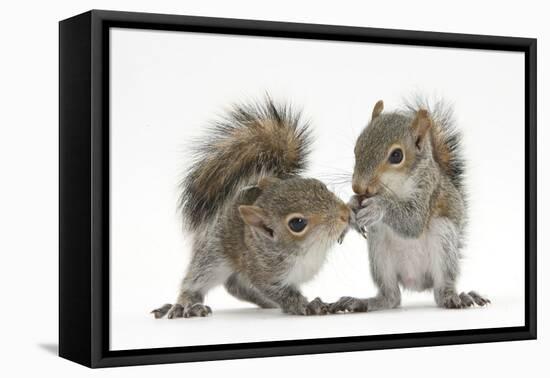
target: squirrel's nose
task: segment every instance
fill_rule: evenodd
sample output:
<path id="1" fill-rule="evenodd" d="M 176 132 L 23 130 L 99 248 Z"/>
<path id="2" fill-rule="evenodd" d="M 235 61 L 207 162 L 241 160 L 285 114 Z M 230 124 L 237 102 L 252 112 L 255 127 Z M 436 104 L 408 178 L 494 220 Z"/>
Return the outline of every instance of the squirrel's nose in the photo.
<path id="1" fill-rule="evenodd" d="M 375 185 L 372 185 L 357 183 L 356 182 L 352 184 L 352 188 L 355 193 L 359 196 L 361 197 L 368 198 L 374 196 L 377 192 Z"/>
<path id="2" fill-rule="evenodd" d="M 376 195 L 377 191 L 374 187 L 370 186 L 368 186 L 364 194 L 365 197 L 368 198 L 373 196 Z"/>
<path id="3" fill-rule="evenodd" d="M 340 213 L 340 220 L 347 224 L 350 220 L 350 209 L 346 206 L 344 205 L 341 210 Z"/>
<path id="4" fill-rule="evenodd" d="M 353 182 L 352 185 L 352 190 L 358 195 L 364 195 L 367 189 L 367 186 L 368 185 L 357 182 Z"/>

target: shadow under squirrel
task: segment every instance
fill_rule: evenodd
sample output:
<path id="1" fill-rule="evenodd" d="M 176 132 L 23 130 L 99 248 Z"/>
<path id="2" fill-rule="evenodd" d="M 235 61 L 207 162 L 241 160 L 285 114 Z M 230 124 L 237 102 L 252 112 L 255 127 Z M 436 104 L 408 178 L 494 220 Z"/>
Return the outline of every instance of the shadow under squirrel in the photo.
<path id="1" fill-rule="evenodd" d="M 210 307 L 203 304 L 205 294 L 216 285 L 223 284 L 228 292 L 239 299 L 251 302 L 263 308 L 281 308 L 284 313 L 300 315 L 327 314 L 329 307 L 318 298 L 310 302 L 300 292 L 299 285 L 313 278 L 323 265 L 328 250 L 347 231 L 352 211 L 321 182 L 315 179 L 299 177 L 299 173 L 305 168 L 310 142 L 310 135 L 307 124 L 302 123 L 299 112 L 293 112 L 290 106 L 276 104 L 267 96 L 264 102 L 235 106 L 224 119 L 216 123 L 196 146 L 194 159 L 182 185 L 181 204 L 184 221 L 193 235 L 192 257 L 175 304 L 167 304 L 153 311 L 156 318 L 171 318 L 205 316 L 211 313 Z"/>

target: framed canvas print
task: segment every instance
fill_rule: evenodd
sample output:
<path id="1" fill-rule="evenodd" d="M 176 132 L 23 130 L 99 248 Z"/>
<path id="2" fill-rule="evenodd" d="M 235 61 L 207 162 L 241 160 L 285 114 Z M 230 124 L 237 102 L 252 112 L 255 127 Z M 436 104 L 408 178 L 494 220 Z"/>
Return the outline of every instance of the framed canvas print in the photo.
<path id="1" fill-rule="evenodd" d="M 94 10 L 60 22 L 60 356 L 91 367 L 99 367 L 531 339 L 536 337 L 536 49 L 535 39 L 105 11 Z"/>

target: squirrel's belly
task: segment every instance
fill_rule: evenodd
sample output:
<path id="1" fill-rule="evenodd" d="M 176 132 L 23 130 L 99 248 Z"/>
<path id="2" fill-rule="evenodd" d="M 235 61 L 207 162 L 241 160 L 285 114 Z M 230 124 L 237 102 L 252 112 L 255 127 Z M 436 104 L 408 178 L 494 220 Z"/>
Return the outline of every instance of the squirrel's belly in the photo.
<path id="1" fill-rule="evenodd" d="M 389 227 L 384 224 L 378 231 L 383 233 L 377 244 L 378 254 L 384 255 L 385 264 L 388 269 L 392 269 L 402 287 L 409 290 L 422 291 L 432 287 L 433 283 L 432 267 L 434 266 L 433 261 L 438 252 L 439 247 L 439 243 L 431 234 L 427 233 L 422 235 L 418 238 L 403 238 Z"/>
<path id="2" fill-rule="evenodd" d="M 398 280 L 402 287 L 410 290 L 421 291 L 427 289 L 427 281 L 430 281 L 429 262 L 428 251 L 426 251 L 420 243 L 409 243 L 408 248 L 406 249 L 396 249 L 396 272 Z"/>

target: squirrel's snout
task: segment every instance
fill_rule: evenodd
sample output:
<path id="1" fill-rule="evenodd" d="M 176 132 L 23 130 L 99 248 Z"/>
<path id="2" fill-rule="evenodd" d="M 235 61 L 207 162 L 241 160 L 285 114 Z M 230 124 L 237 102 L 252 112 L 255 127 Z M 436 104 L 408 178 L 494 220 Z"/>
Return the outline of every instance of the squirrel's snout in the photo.
<path id="1" fill-rule="evenodd" d="M 349 223 L 350 216 L 348 212 L 347 214 L 343 215 L 340 216 L 340 220 L 342 220 L 345 224 Z"/>
<path id="2" fill-rule="evenodd" d="M 357 195 L 361 195 L 365 192 L 367 187 L 366 185 L 362 185 L 359 183 L 355 181 L 352 184 L 352 188 L 353 192 L 357 194 Z"/>
<path id="3" fill-rule="evenodd" d="M 354 192 L 358 197 L 362 197 L 362 199 L 365 199 L 373 196 L 376 195 L 377 191 L 377 186 L 376 182 L 378 181 L 371 180 L 371 182 L 369 183 L 365 181 L 366 182 L 354 181 L 352 184 L 352 189 Z"/>
<path id="4" fill-rule="evenodd" d="M 350 220 L 351 212 L 351 211 L 348 207 L 344 205 L 341 209 L 339 219 L 346 224 L 348 224 Z"/>

